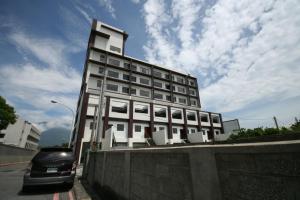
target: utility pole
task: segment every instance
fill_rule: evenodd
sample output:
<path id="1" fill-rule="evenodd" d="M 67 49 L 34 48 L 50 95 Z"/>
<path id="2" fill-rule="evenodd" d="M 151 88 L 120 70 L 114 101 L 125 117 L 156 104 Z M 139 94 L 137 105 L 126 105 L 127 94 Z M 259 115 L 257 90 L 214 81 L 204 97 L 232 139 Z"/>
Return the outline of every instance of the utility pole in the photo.
<path id="1" fill-rule="evenodd" d="M 91 151 L 95 151 L 96 150 L 95 141 L 95 135 L 97 120 L 96 122 L 97 118 L 97 108 L 99 107 L 95 106 L 94 109 L 93 125 L 92 130 L 90 141 L 90 147 Z"/>
<path id="2" fill-rule="evenodd" d="M 279 131 L 279 129 L 276 117 L 275 116 L 273 117 L 275 124 L 275 125 L 278 131 Z"/>
<path id="3" fill-rule="evenodd" d="M 101 87 L 101 90 L 99 95 L 98 110 L 98 116 L 96 132 L 96 146 L 98 151 L 100 146 L 99 147 L 101 136 L 101 128 L 100 124 L 102 124 L 103 126 L 102 115 L 104 100 L 104 92 L 106 84 L 107 75 L 106 64 L 104 70 L 104 75 Z M 106 57 L 106 62 L 107 60 L 107 55 Z"/>

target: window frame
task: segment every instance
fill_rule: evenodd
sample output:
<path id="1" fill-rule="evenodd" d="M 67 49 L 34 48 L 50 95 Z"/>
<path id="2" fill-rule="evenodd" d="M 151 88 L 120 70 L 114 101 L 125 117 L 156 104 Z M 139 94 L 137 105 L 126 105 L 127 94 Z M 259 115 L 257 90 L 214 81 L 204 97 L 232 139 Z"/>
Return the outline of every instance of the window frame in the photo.
<path id="1" fill-rule="evenodd" d="M 139 91 L 139 96 L 146 97 L 148 97 L 149 99 L 150 95 L 150 91 L 141 89 Z M 148 93 L 148 95 L 142 95 L 143 92 L 144 94 Z"/>
<path id="2" fill-rule="evenodd" d="M 171 115 L 172 119 L 178 120 L 182 120 L 183 119 L 183 115 L 182 110 L 173 110 L 170 112 L 172 112 Z M 174 114 L 178 113 L 178 111 L 180 112 L 180 118 L 178 118 L 176 117 L 175 119 Z"/>
<path id="3" fill-rule="evenodd" d="M 117 124 L 117 128 L 116 126 L 117 130 L 118 131 L 124 131 L 125 129 L 125 125 L 123 124 Z M 119 130 L 119 126 L 123 126 L 122 127 L 123 130 Z"/>
<path id="4" fill-rule="evenodd" d="M 119 88 L 119 85 L 108 83 L 106 85 L 106 90 L 111 91 L 118 92 Z M 110 86 L 111 86 L 115 87 L 115 85 L 117 89 L 116 90 L 107 88 Z"/>
<path id="5" fill-rule="evenodd" d="M 135 104 L 134 107 L 134 113 L 143 114 L 148 114 L 149 112 L 149 105 L 139 104 Z M 144 110 L 142 109 L 137 108 L 138 106 L 142 106 L 144 107 L 142 108 L 147 107 L 146 112 L 142 112 L 136 110 L 138 109 L 139 110 Z"/>
<path id="6" fill-rule="evenodd" d="M 187 111 L 186 115 L 187 117 L 188 122 L 189 121 L 197 121 L 196 114 L 196 113 L 191 111 Z M 194 120 L 193 119 L 189 119 L 189 113 L 193 114 L 194 116 Z"/>
<path id="7" fill-rule="evenodd" d="M 126 102 L 112 101 L 118 103 L 122 103 L 126 105 L 125 109 L 126 107 L 126 112 L 125 112 L 121 110 L 121 111 L 120 113 L 120 109 L 124 108 L 124 106 L 118 107 L 112 103 L 111 108 L 111 112 L 116 113 L 127 114 L 128 112 L 128 103 Z M 113 110 L 115 109 L 119 109 L 119 111 Z"/>
<path id="8" fill-rule="evenodd" d="M 135 124 L 134 131 L 137 133 L 141 133 L 142 131 L 142 126 L 138 124 Z M 139 130 L 137 130 L 137 127 L 139 127 Z"/>
<path id="9" fill-rule="evenodd" d="M 165 118 L 167 118 L 167 108 L 163 107 L 154 107 L 154 117 Z M 157 116 L 157 113 L 161 111 L 162 110 L 164 110 L 164 116 Z"/>

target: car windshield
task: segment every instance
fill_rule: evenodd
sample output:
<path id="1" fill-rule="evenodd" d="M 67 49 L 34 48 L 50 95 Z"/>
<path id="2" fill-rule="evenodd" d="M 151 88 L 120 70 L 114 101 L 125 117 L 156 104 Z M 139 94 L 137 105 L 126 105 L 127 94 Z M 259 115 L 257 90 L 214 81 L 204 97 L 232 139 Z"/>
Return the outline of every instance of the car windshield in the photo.
<path id="1" fill-rule="evenodd" d="M 45 149 L 41 149 L 41 150 L 32 160 L 33 162 L 38 161 L 52 161 L 52 162 L 64 160 L 74 160 L 74 156 L 71 149 L 64 148 L 66 149 L 58 148 L 49 148 Z"/>

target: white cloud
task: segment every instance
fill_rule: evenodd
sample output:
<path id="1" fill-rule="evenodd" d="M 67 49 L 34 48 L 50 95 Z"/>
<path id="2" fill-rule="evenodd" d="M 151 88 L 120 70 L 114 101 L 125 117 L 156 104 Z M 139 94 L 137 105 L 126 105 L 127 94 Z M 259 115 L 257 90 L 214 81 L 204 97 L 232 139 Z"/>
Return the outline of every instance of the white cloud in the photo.
<path id="1" fill-rule="evenodd" d="M 105 7 L 112 17 L 112 18 L 116 19 L 115 9 L 112 4 L 112 0 L 97 0 L 98 5 L 102 7 Z"/>
<path id="2" fill-rule="evenodd" d="M 2 66 L 0 69 L 0 78 L 1 76 L 0 82 L 8 89 L 20 88 L 24 88 L 32 90 L 37 90 L 45 92 L 62 93 L 69 93 L 78 92 L 78 88 L 80 87 L 80 83 L 81 77 L 78 72 L 71 68 L 69 69 L 68 73 L 51 68 L 41 68 L 28 63 L 25 64 L 22 64 L 18 66 L 11 65 L 7 66 Z"/>
<path id="3" fill-rule="evenodd" d="M 73 7 L 79 12 L 75 12 L 68 7 L 59 7 L 59 12 L 63 21 L 63 27 L 65 28 L 61 29 L 61 30 L 65 36 L 69 43 L 69 45 L 73 48 L 72 52 L 82 52 L 86 50 L 86 49 L 88 38 L 89 31 L 91 23 L 91 18 L 85 10 L 82 4 L 77 2 L 73 2 Z M 88 10 L 92 12 L 94 11 L 89 8 L 91 7 L 87 7 L 87 11 Z"/>
<path id="4" fill-rule="evenodd" d="M 209 5 L 207 1 L 197 0 L 173 1 L 169 5 L 162 1 L 156 0 L 150 0 L 145 3 L 143 8 L 146 27 L 150 41 L 144 47 L 147 60 L 157 63 L 164 64 L 170 67 L 188 71 L 192 74 L 199 74 L 200 93 L 204 107 L 220 112 L 238 111 L 259 102 L 274 102 L 288 99 L 299 95 L 300 87 L 298 83 L 300 78 L 299 56 L 300 46 L 300 4 L 295 0 L 280 1 L 270 0 L 263 1 L 257 0 L 244 0 L 240 1 L 228 0 L 217 0 L 214 5 Z"/>
<path id="5" fill-rule="evenodd" d="M 4 65 L 0 66 L 0 93 L 14 105 L 18 114 L 20 114 L 23 118 L 35 123 L 42 121 L 47 121 L 46 125 L 39 127 L 46 128 L 50 128 L 56 126 L 60 126 L 65 127 L 70 126 L 71 116 L 70 111 L 64 109 L 55 104 L 51 104 L 50 100 L 54 99 L 65 104 L 75 110 L 81 82 L 81 74 L 70 65 L 69 56 L 72 52 L 66 46 L 63 42 L 50 38 L 45 38 L 35 37 L 20 30 L 13 30 L 13 33 L 7 37 L 22 53 L 29 57 L 23 63 Z M 44 64 L 38 64 L 37 60 Z"/>
<path id="6" fill-rule="evenodd" d="M 89 24 L 91 24 L 93 19 L 92 20 L 92 16 L 91 18 L 90 15 L 83 9 L 79 6 L 75 6 L 75 7 L 85 19 L 88 23 Z"/>
<path id="7" fill-rule="evenodd" d="M 132 3 L 136 4 L 140 3 L 140 0 L 131 0 Z"/>
<path id="8" fill-rule="evenodd" d="M 17 30 L 17 31 L 11 34 L 10 34 L 9 38 L 12 43 L 16 45 L 17 48 L 20 48 L 29 53 L 32 54 L 42 62 L 46 64 L 50 67 L 53 67 L 62 69 L 62 68 L 66 69 L 66 68 L 69 64 L 65 58 L 64 56 L 68 53 L 73 51 L 73 50 L 72 46 L 68 46 L 63 42 L 59 40 L 44 38 L 38 38 L 35 36 L 27 34 L 19 30 Z"/>
<path id="9" fill-rule="evenodd" d="M 62 127 L 68 129 L 70 129 L 71 128 L 72 118 L 70 114 L 68 112 L 66 115 L 62 115 L 54 117 L 49 116 L 44 110 L 21 109 L 20 109 L 19 112 L 19 113 L 22 118 L 27 120 L 34 124 L 40 131 L 44 131 L 48 129 L 58 127 Z"/>

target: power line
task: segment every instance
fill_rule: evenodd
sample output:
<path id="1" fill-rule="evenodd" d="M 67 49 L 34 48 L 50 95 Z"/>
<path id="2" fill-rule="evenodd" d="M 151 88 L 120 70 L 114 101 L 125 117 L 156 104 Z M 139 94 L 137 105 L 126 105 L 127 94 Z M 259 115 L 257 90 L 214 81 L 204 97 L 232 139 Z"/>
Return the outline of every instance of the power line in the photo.
<path id="1" fill-rule="evenodd" d="M 236 118 L 240 120 L 271 120 L 271 118 L 246 118 L 236 117 L 225 115 L 223 115 L 224 117 L 229 118 Z"/>

